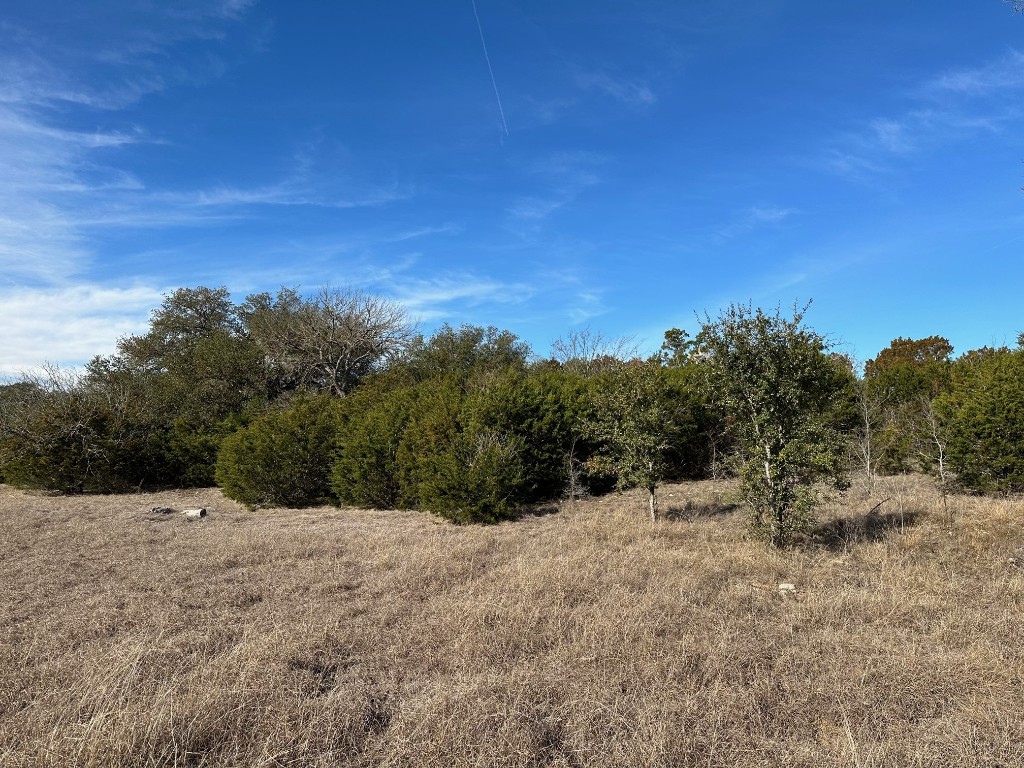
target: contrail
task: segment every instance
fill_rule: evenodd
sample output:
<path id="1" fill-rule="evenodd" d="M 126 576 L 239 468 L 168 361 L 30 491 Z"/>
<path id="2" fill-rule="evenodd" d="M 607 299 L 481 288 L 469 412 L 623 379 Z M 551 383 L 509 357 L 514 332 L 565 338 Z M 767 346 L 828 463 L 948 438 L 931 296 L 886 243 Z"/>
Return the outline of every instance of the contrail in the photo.
<path id="1" fill-rule="evenodd" d="M 475 0 L 471 0 L 485 57 L 495 94 L 504 131 L 507 137 L 509 134 L 497 85 L 489 57 L 476 5 Z"/>

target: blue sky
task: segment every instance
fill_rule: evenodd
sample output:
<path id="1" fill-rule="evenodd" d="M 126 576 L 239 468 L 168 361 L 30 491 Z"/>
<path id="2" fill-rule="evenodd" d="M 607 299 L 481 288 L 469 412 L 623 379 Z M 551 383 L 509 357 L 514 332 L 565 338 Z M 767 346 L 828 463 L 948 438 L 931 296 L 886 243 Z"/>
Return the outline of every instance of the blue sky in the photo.
<path id="1" fill-rule="evenodd" d="M 16 0 L 0 12 L 0 371 L 9 375 L 47 360 L 73 365 L 113 349 L 118 336 L 142 330 L 162 294 L 178 286 L 227 286 L 239 302 L 248 293 L 288 286 L 351 285 L 401 301 L 427 332 L 443 322 L 510 328 L 543 355 L 558 336 L 587 325 L 609 336 L 632 335 L 652 350 L 673 325 L 696 331 L 695 315 L 741 301 L 768 307 L 814 299 L 807 321 L 863 360 L 898 336 L 946 335 L 958 350 L 1013 342 L 1024 327 L 1024 193 L 1024 18 L 999 0 L 831 3 L 794 0 L 736 1 L 475 0 L 495 79 L 492 83 L 471 0 L 311 3 L 229 0 L 70 2 Z"/>

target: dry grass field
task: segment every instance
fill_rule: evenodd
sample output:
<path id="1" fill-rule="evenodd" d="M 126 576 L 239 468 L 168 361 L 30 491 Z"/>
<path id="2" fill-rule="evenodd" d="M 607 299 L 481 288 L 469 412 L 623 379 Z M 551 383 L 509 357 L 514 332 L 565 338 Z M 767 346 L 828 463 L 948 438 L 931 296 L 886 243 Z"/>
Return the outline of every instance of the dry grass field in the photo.
<path id="1" fill-rule="evenodd" d="M 800 550 L 777 552 L 745 538 L 743 511 L 731 504 L 732 486 L 713 482 L 668 486 L 661 497 L 671 517 L 652 526 L 637 495 L 596 498 L 493 527 L 454 527 L 421 513 L 344 510 L 245 510 L 213 490 L 104 497 L 47 497 L 0 489 L 0 766 L 858 766 L 1024 766 L 1024 502 L 952 498 L 952 526 L 935 491 L 920 477 L 882 480 L 872 494 L 856 490 L 824 511 L 825 523 L 814 540 Z M 212 514 L 200 523 L 148 513 L 156 505 L 207 506 Z M 874 514 L 864 515 L 883 497 L 893 497 Z"/>

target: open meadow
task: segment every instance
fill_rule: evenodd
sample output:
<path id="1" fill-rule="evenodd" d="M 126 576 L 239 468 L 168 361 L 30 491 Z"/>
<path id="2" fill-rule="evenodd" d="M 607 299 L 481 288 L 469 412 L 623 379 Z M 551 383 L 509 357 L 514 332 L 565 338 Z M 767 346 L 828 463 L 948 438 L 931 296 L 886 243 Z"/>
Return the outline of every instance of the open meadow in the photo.
<path id="1" fill-rule="evenodd" d="M 748 538 L 732 484 L 713 481 L 666 486 L 659 492 L 666 518 L 652 525 L 639 494 L 614 495 L 573 502 L 495 526 L 453 526 L 424 513 L 325 508 L 248 510 L 212 490 L 109 496 L 49 497 L 0 488 L 0 766 L 774 766 L 1024 766 L 1024 501 L 953 496 L 951 523 L 927 479 L 881 478 L 871 494 L 859 487 L 825 509 L 814 539 L 799 549 L 776 551 Z M 206 506 L 211 515 L 196 523 L 149 509 Z"/>

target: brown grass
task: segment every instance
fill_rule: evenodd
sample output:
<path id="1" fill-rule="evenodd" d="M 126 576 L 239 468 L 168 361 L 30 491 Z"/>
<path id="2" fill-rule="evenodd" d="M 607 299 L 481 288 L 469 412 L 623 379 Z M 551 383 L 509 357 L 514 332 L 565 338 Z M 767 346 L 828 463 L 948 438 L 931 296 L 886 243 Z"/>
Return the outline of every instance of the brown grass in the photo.
<path id="1" fill-rule="evenodd" d="M 827 510 L 815 540 L 801 551 L 774 552 L 744 537 L 743 511 L 730 504 L 732 488 L 719 482 L 669 486 L 661 493 L 671 518 L 651 526 L 639 495 L 612 496 L 564 506 L 559 512 L 492 527 L 453 527 L 420 513 L 320 509 L 246 511 L 212 490 L 110 497 L 49 498 L 0 489 L 0 766 L 18 766 L 1013 766 L 1024 765 L 1024 506 L 1021 501 L 953 498 L 953 527 L 924 479 L 903 478 L 851 494 Z M 197 523 L 147 513 L 154 506 L 208 506 L 211 516 Z M 779 582 L 795 583 L 793 595 L 779 593 Z M 871 516 L 864 514 L 885 496 L 893 497 Z"/>

